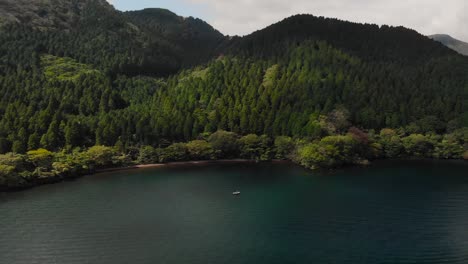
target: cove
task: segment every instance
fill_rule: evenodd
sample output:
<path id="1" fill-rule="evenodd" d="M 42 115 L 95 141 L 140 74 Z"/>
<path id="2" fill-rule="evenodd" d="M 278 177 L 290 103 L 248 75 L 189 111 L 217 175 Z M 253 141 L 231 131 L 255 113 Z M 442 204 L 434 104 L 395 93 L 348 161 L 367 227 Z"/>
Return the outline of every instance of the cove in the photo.
<path id="1" fill-rule="evenodd" d="M 263 163 L 259 164 L 241 163 L 177 166 L 113 172 L 90 176 L 55 185 L 46 185 L 22 192 L 0 194 L 0 262 L 8 264 L 33 263 L 110 263 L 341 263 L 468 263 L 468 163 L 461 161 L 379 161 L 368 167 L 347 168 L 334 171 L 310 171 L 292 164 Z M 237 198 L 231 194 L 236 189 L 242 192 Z"/>

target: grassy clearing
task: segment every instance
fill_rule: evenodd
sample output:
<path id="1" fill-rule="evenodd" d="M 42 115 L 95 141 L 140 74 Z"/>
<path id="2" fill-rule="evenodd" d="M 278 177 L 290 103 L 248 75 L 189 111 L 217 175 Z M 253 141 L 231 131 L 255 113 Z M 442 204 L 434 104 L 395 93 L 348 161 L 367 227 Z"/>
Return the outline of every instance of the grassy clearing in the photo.
<path id="1" fill-rule="evenodd" d="M 41 65 L 44 70 L 44 74 L 48 80 L 73 81 L 77 79 L 82 75 L 95 74 L 101 74 L 98 70 L 93 69 L 93 67 L 89 65 L 80 63 L 71 58 L 65 57 L 59 57 L 51 55 L 42 55 L 41 58 Z"/>

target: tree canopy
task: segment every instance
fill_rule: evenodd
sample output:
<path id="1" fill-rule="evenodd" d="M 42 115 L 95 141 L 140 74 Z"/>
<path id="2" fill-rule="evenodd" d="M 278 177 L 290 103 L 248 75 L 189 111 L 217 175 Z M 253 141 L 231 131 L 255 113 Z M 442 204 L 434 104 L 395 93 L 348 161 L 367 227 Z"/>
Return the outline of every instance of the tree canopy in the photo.
<path id="1" fill-rule="evenodd" d="M 76 8 L 69 8 L 68 0 L 60 0 L 71 18 L 49 23 L 57 15 L 48 1 L 36 1 L 51 19 L 46 21 L 33 14 L 31 22 L 9 23 L 0 25 L 0 153 L 14 152 L 23 153 L 40 148 L 56 151 L 64 150 L 70 152 L 75 148 L 88 148 L 96 145 L 117 146 L 121 150 L 147 145 L 156 148 L 168 147 L 174 143 L 200 140 L 200 134 L 214 134 L 209 138 L 201 138 L 212 144 L 213 152 L 201 141 L 194 141 L 184 156 L 202 153 L 219 157 L 256 156 L 254 149 L 263 148 L 262 139 L 242 138 L 251 134 L 273 138 L 280 136 L 315 140 L 335 134 L 346 134 L 351 125 L 363 130 L 402 129 L 409 134 L 449 134 L 468 125 L 468 59 L 414 31 L 405 28 L 360 24 L 306 15 L 295 16 L 245 37 L 227 38 L 203 21 L 193 18 L 182 18 L 166 10 L 156 9 L 122 13 L 100 0 L 82 0 Z M 420 139 L 416 138 L 402 142 L 393 136 L 386 136 L 382 147 L 389 156 L 397 155 L 403 149 L 412 151 L 420 149 Z M 234 150 L 232 132 L 239 135 L 237 139 L 246 148 Z M 168 155 L 168 159 L 180 159 L 180 156 Z M 284 139 L 278 143 L 288 149 Z"/>

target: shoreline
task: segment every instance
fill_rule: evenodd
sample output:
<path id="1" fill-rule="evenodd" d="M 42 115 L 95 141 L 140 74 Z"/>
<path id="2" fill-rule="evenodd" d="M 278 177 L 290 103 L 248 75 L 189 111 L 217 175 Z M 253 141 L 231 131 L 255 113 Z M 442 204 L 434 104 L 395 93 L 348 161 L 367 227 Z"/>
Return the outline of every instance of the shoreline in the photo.
<path id="1" fill-rule="evenodd" d="M 144 164 L 136 165 L 125 167 L 118 167 L 102 169 L 97 170 L 91 173 L 68 177 L 57 176 L 48 178 L 36 179 L 21 186 L 9 187 L 0 186 L 0 193 L 18 192 L 34 188 L 39 186 L 53 184 L 59 184 L 65 181 L 72 181 L 81 178 L 87 177 L 91 177 L 95 175 L 114 172 L 156 168 L 165 167 L 187 166 L 200 165 L 236 163 L 261 163 L 261 161 L 252 160 L 244 159 L 226 159 L 224 160 L 212 160 L 192 161 L 172 162 L 164 163 Z M 289 163 L 292 161 L 275 159 L 267 162 L 278 163 Z"/>
<path id="2" fill-rule="evenodd" d="M 211 160 L 191 161 L 171 162 L 165 163 L 143 164 L 136 165 L 125 167 L 116 167 L 97 170 L 91 173 L 68 177 L 57 176 L 49 178 L 37 179 L 22 186 L 9 187 L 0 186 L 0 193 L 18 192 L 34 188 L 41 185 L 58 184 L 65 181 L 71 181 L 85 177 L 91 177 L 95 175 L 114 172 L 135 170 L 142 169 L 147 169 L 167 167 L 188 166 L 202 165 L 219 164 L 249 163 L 253 164 L 260 163 L 275 163 L 294 164 L 301 166 L 293 161 L 289 160 L 274 159 L 269 161 L 261 161 L 245 159 L 226 159 L 222 160 Z M 374 162 L 391 160 L 398 161 L 455 161 L 468 162 L 468 160 L 460 159 L 441 159 L 419 158 L 401 158 L 397 159 L 378 159 L 363 167 L 372 166 Z M 352 165 L 344 167 L 359 167 L 359 165 Z"/>
<path id="3" fill-rule="evenodd" d="M 246 159 L 227 159 L 223 160 L 212 160 L 190 161 L 184 161 L 176 162 L 160 163 L 146 164 L 142 164 L 126 167 L 121 167 L 111 168 L 98 170 L 94 173 L 85 176 L 91 176 L 97 174 L 111 172 L 142 169 L 156 168 L 165 167 L 184 166 L 189 165 L 207 165 L 211 164 L 234 163 L 261 163 L 261 161 L 252 160 Z M 278 163 L 289 163 L 292 161 L 286 160 L 275 159 L 267 162 Z"/>

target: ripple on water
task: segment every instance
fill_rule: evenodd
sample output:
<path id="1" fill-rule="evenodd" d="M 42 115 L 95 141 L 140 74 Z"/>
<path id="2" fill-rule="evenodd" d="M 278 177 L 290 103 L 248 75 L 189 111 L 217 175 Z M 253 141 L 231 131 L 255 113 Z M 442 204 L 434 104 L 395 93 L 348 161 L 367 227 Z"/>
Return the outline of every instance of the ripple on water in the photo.
<path id="1" fill-rule="evenodd" d="M 467 163 L 439 162 L 383 162 L 367 168 L 351 168 L 324 175 L 287 164 L 236 164 L 173 168 L 163 168 L 123 172 L 87 177 L 72 182 L 40 187 L 20 193 L 0 195 L 0 261 L 5 264 L 54 263 L 68 264 L 81 263 L 330 263 L 434 263 L 467 264 L 468 260 L 468 169 Z M 231 192 L 239 188 L 242 192 L 241 197 L 232 197 Z"/>

